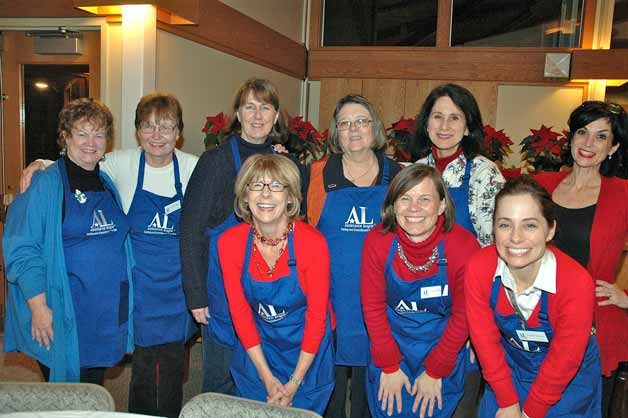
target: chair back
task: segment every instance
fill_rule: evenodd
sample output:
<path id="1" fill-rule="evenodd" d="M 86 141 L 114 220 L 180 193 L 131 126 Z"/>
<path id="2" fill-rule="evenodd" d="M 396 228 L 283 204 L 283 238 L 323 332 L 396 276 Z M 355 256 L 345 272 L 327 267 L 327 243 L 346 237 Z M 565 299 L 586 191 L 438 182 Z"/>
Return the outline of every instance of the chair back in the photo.
<path id="1" fill-rule="evenodd" d="M 313 412 L 307 410 L 277 406 L 257 401 L 216 393 L 204 393 L 194 397 L 185 404 L 178 418 L 204 418 L 208 417 L 217 418 L 266 418 L 270 417 L 285 418 L 321 418 L 321 416 Z"/>
<path id="2" fill-rule="evenodd" d="M 32 382 L 0 382 L 0 413 L 42 411 L 79 410 L 102 411 L 115 411 L 115 404 L 112 396 L 105 388 L 94 384 L 82 383 L 54 383 Z"/>

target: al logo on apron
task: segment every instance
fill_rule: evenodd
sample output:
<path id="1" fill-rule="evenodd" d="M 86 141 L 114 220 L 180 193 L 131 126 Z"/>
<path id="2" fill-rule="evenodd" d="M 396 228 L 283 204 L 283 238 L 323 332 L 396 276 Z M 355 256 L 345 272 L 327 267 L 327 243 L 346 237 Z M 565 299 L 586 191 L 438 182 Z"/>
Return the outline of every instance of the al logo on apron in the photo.
<path id="1" fill-rule="evenodd" d="M 174 183 L 176 192 L 172 197 L 160 196 L 143 189 L 145 169 L 145 154 L 142 150 L 139 163 L 137 184 L 131 205 L 128 212 L 128 217 L 131 228 L 131 240 L 135 264 L 133 268 L 134 300 L 134 326 L 135 344 L 144 347 L 186 340 L 194 334 L 196 326 L 186 306 L 182 285 L 179 243 L 179 224 L 183 195 L 178 162 L 175 152 L 173 156 Z"/>
<path id="2" fill-rule="evenodd" d="M 554 333 L 548 317 L 548 293 L 543 291 L 540 300 L 540 307 L 538 315 L 540 325 L 536 327 L 529 327 L 524 319 L 516 313 L 509 315 L 502 315 L 497 312 L 496 305 L 502 286 L 501 277 L 497 276 L 493 282 L 490 300 L 490 305 L 494 312 L 495 322 L 502 335 L 502 344 L 515 388 L 520 400 L 520 406 L 523 404 L 549 350 Z M 591 335 L 581 364 L 576 374 L 564 391 L 560 400 L 550 408 L 546 416 L 548 418 L 558 417 L 565 418 L 596 418 L 601 416 L 601 368 L 598 345 L 595 335 Z M 486 385 L 485 392 L 480 404 L 479 417 L 484 418 L 494 418 L 498 408 L 494 392 Z"/>
<path id="3" fill-rule="evenodd" d="M 284 384 L 288 381 L 296 366 L 301 349 L 306 315 L 307 301 L 299 282 L 293 245 L 293 232 L 289 234 L 287 243 L 289 259 L 290 275 L 268 282 L 255 281 L 249 272 L 249 268 L 253 241 L 252 227 L 248 238 L 241 280 L 246 299 L 254 313 L 255 322 L 261 341 L 261 347 L 271 371 Z M 320 414 L 324 412 L 334 387 L 334 363 L 330 324 L 328 319 L 325 333 L 314 359 L 293 399 L 293 406 L 314 411 Z M 243 346 L 238 342 L 233 359 L 231 370 L 236 386 L 238 396 L 266 402 L 267 393 L 254 365 Z"/>
<path id="4" fill-rule="evenodd" d="M 451 314 L 452 301 L 448 291 L 447 268 L 443 240 L 438 245 L 438 250 L 441 257 L 438 261 L 438 274 L 409 282 L 402 280 L 394 270 L 392 265 L 398 242 L 395 236 L 391 246 L 385 269 L 386 284 L 387 316 L 393 336 L 402 354 L 401 369 L 408 377 L 411 384 L 425 371 L 424 360 L 437 344 L 443 333 Z M 458 359 L 450 375 L 442 379 L 442 400 L 443 409 L 434 408 L 433 418 L 451 417 L 463 393 L 465 371 L 464 356 L 468 356 L 468 351 L 464 347 L 458 355 Z M 381 374 L 381 369 L 375 366 L 371 357 L 367 370 L 367 396 L 372 416 L 384 418 L 388 416 L 381 408 L 381 402 L 377 400 Z M 392 417 L 417 417 L 419 412 L 412 413 L 412 408 L 415 398 L 402 387 L 402 413 L 398 414 L 396 404 Z"/>
<path id="5" fill-rule="evenodd" d="M 79 348 L 79 359 L 81 368 L 113 366 L 123 357 L 126 348 L 128 333 L 129 283 L 127 272 L 127 258 L 125 250 L 125 240 L 129 229 L 127 218 L 117 204 L 113 193 L 104 182 L 105 191 L 71 191 L 66 169 L 65 162 L 60 162 L 58 166 L 63 180 L 65 213 L 62 228 L 62 233 L 66 267 L 76 320 Z"/>
<path id="6" fill-rule="evenodd" d="M 381 210 L 387 191 L 389 180 L 389 160 L 384 156 L 381 185 L 366 187 L 349 187 L 327 193 L 324 206 L 318 223 L 316 227 L 326 238 L 331 256 L 331 275 L 330 298 L 336 318 L 336 365 L 366 366 L 369 355 L 369 344 L 360 301 L 360 267 L 363 244 L 366 235 L 381 219 Z"/>

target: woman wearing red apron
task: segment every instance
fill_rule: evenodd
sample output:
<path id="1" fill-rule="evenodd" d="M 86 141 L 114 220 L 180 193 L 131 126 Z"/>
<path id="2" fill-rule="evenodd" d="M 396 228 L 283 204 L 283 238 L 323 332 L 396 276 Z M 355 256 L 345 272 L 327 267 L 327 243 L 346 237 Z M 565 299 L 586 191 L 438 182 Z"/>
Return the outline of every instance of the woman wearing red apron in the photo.
<path id="1" fill-rule="evenodd" d="M 369 414 L 365 391 L 365 375 L 368 356 L 368 340 L 360 303 L 360 261 L 364 237 L 380 220 L 380 213 L 389 182 L 400 170 L 399 166 L 380 151 L 386 142 L 383 125 L 372 105 L 363 96 L 349 95 L 339 101 L 334 112 L 330 127 L 330 146 L 333 152 L 328 158 L 312 163 L 307 198 L 308 222 L 319 230 L 325 236 L 331 254 L 343 254 L 331 259 L 331 282 L 330 297 L 335 317 L 335 351 L 336 355 L 335 388 L 325 418 L 345 418 L 348 380 L 351 380 L 350 398 L 351 418 L 367 418 Z"/>
<path id="2" fill-rule="evenodd" d="M 469 261 L 465 281 L 466 307 L 471 337 L 480 361 L 484 376 L 488 384 L 480 406 L 480 418 L 601 417 L 601 391 L 600 358 L 595 332 L 592 327 L 594 295 L 593 284 L 587 271 L 575 261 L 554 247 L 547 246 L 554 236 L 556 225 L 553 202 L 547 191 L 528 177 L 521 177 L 507 183 L 497 196 L 495 206 L 495 245 L 485 248 Z"/>
<path id="3" fill-rule="evenodd" d="M 382 223 L 369 232 L 363 247 L 361 274 L 361 293 L 364 316 L 370 340 L 371 354 L 367 374 L 367 393 L 371 414 L 376 417 L 392 416 L 403 417 L 451 417 L 463 393 L 465 370 L 464 356 L 469 354 L 464 345 L 468 337 L 464 306 L 463 281 L 465 260 L 480 247 L 473 235 L 455 223 L 454 209 L 441 176 L 436 169 L 424 165 L 416 164 L 402 170 L 391 183 L 382 209 Z"/>
<path id="4" fill-rule="evenodd" d="M 296 220 L 301 200 L 299 170 L 287 157 L 276 155 L 254 155 L 244 163 L 236 181 L 235 213 L 246 222 L 227 230 L 218 240 L 219 255 L 230 312 L 239 342 L 234 353 L 231 369 L 238 396 L 321 412 L 325 409 L 333 388 L 333 370 L 334 364 L 330 325 L 328 321 L 329 285 L 329 255 L 325 241 L 321 234 L 305 223 Z"/>

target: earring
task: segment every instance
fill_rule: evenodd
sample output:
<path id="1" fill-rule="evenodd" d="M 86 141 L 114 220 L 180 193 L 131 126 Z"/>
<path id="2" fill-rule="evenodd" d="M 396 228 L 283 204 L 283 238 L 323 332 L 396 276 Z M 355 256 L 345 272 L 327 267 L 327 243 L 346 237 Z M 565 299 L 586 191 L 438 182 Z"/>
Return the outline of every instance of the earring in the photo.
<path id="1" fill-rule="evenodd" d="M 609 153 L 608 158 L 609 161 L 612 160 L 612 154 L 610 154 Z"/>

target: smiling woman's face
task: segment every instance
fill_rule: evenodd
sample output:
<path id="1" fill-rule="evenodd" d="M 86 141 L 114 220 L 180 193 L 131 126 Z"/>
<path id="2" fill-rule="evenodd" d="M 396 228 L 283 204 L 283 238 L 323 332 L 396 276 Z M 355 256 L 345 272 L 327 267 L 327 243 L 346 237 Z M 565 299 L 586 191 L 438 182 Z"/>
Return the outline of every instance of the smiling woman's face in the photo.
<path id="1" fill-rule="evenodd" d="M 74 124 L 70 136 L 65 136 L 65 142 L 67 155 L 70 160 L 82 168 L 90 171 L 94 170 L 99 161 L 101 160 L 105 152 L 107 143 L 106 132 L 104 127 L 98 128 L 88 121 L 84 120 L 80 120 Z"/>

